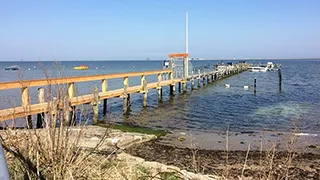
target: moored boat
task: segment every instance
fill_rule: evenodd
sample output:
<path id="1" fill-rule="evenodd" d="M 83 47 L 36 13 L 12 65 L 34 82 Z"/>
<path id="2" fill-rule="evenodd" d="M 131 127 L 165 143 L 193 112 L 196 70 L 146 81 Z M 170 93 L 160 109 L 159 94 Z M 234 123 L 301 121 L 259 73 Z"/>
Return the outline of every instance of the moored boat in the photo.
<path id="1" fill-rule="evenodd" d="M 273 69 L 274 67 L 274 66 L 273 62 L 269 62 L 268 61 L 267 66 L 269 69 Z"/>
<path id="2" fill-rule="evenodd" d="M 266 67 L 255 66 L 253 67 L 249 67 L 248 70 L 252 72 L 264 72 L 268 71 L 268 68 Z"/>
<path id="3" fill-rule="evenodd" d="M 79 65 L 81 66 L 76 66 L 75 65 L 74 70 L 87 70 L 88 68 L 89 67 L 85 65 Z"/>
<path id="4" fill-rule="evenodd" d="M 19 70 L 20 68 L 20 67 L 16 65 L 12 65 L 14 66 L 5 67 L 5 70 Z"/>

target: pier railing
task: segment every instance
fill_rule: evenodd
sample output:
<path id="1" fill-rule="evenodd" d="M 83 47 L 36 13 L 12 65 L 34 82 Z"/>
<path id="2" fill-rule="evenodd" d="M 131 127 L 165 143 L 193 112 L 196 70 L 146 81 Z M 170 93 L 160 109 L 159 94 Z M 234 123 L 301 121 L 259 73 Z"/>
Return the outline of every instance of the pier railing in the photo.
<path id="1" fill-rule="evenodd" d="M 172 70 L 157 70 L 153 71 L 121 73 L 97 75 L 56 78 L 41 79 L 35 80 L 24 80 L 12 82 L 0 82 L 0 90 L 16 89 L 21 88 L 21 106 L 0 110 L 0 121 L 26 117 L 29 120 L 31 115 L 33 115 L 48 112 L 57 99 L 56 97 L 45 103 L 45 94 L 49 93 L 45 91 L 44 86 L 57 85 L 67 85 L 67 89 L 66 93 L 68 98 L 69 107 L 74 107 L 83 104 L 93 104 L 94 108 L 94 121 L 97 121 L 97 109 L 98 101 L 104 100 L 103 111 L 104 115 L 106 112 L 106 98 L 122 97 L 124 100 L 124 111 L 126 111 L 128 103 L 128 99 L 131 93 L 139 93 L 146 94 L 149 89 L 158 89 L 160 95 L 162 86 L 171 85 L 182 80 L 176 79 L 171 78 L 168 80 L 163 80 L 162 77 L 165 74 L 169 74 L 169 77 L 172 77 Z M 92 81 L 96 81 L 100 79 L 102 92 L 96 91 L 92 94 L 88 94 L 79 96 L 75 96 L 75 83 Z M 108 90 L 108 85 L 107 81 L 110 79 L 116 79 L 119 78 L 123 78 L 123 88 L 112 90 Z M 29 87 L 38 87 L 38 103 L 34 104 L 30 104 Z M 141 80 L 141 84 L 136 86 L 129 87 L 129 77 L 136 77 L 140 76 Z M 146 77 L 150 75 L 157 75 L 159 81 L 148 83 L 147 84 Z M 144 105 L 146 105 L 146 95 L 144 95 Z"/>
<path id="2" fill-rule="evenodd" d="M 174 78 L 172 67 L 167 70 L 160 70 L 140 72 L 135 72 L 108 74 L 85 76 L 81 76 L 57 78 L 53 78 L 34 80 L 24 80 L 12 82 L 0 82 L 0 90 L 21 89 L 21 106 L 0 110 L 0 121 L 10 120 L 14 120 L 17 118 L 26 118 L 27 126 L 32 127 L 32 115 L 37 115 L 37 127 L 43 127 L 42 122 L 44 122 L 45 113 L 52 115 L 57 115 L 61 109 L 66 116 L 65 117 L 66 124 L 71 125 L 75 120 L 75 114 L 76 106 L 84 104 L 91 104 L 93 108 L 93 123 L 98 122 L 98 118 L 99 110 L 98 106 L 100 101 L 103 101 L 103 115 L 106 115 L 107 111 L 107 99 L 118 97 L 123 98 L 123 112 L 125 113 L 130 105 L 130 94 L 135 93 L 139 93 L 143 94 L 143 106 L 147 107 L 147 94 L 149 89 L 157 89 L 159 100 L 162 98 L 162 86 L 170 86 L 170 94 L 174 94 L 176 90 L 175 86 L 178 82 L 178 88 L 179 92 L 183 91 L 187 91 L 187 81 L 191 82 L 191 89 L 195 89 L 195 81 L 199 89 L 203 85 L 215 82 L 232 75 L 240 73 L 248 68 L 248 64 L 236 64 L 234 65 L 217 67 L 210 71 L 206 69 L 200 70 L 199 68 L 197 72 L 192 71 L 191 75 L 187 76 L 185 72 L 183 78 Z M 101 92 L 96 86 L 95 88 L 94 93 L 76 96 L 75 91 L 75 83 L 94 81 L 101 80 Z M 64 85 L 66 90 L 62 93 L 63 101 L 61 97 L 45 98 L 46 94 L 51 94 L 51 92 L 44 92 L 50 90 L 52 85 Z M 123 87 L 115 90 L 108 90 L 108 80 L 113 79 L 118 79 L 123 77 Z M 38 102 L 34 104 L 30 104 L 29 88 L 38 86 Z M 129 77 L 136 77 L 140 75 L 140 84 L 135 86 L 129 86 Z M 148 83 L 145 76 L 152 76 L 157 75 L 157 81 Z M 186 69 L 186 63 L 184 63 L 184 69 Z M 45 89 L 44 87 L 50 87 Z"/>

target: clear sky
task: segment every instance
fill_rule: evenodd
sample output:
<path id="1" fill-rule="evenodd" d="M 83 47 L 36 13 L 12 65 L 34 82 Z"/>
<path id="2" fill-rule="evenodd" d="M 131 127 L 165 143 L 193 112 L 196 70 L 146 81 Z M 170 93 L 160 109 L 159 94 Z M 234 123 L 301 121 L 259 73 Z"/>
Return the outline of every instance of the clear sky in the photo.
<path id="1" fill-rule="evenodd" d="M 0 5 L 0 61 L 25 59 L 23 60 L 103 60 L 138 59 L 165 59 L 168 53 L 185 51 L 185 12 L 189 12 L 189 53 L 191 57 L 222 58 L 283 58 L 320 57 L 320 0 L 170 0 L 104 0 L 100 1 L 64 0 L 43 1 L 35 0 L 1 0 Z"/>

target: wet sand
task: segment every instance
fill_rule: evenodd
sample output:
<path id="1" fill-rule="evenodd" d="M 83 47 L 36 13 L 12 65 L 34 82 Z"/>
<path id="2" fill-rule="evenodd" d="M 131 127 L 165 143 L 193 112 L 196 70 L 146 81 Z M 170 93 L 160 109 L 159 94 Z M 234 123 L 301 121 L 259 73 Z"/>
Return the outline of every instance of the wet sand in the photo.
<path id="1" fill-rule="evenodd" d="M 190 134 L 183 132 L 175 132 L 161 138 L 140 144 L 135 145 L 125 150 L 129 154 L 143 158 L 148 161 L 155 161 L 169 165 L 172 165 L 188 171 L 227 177 L 230 179 L 241 177 L 246 157 L 249 144 L 250 142 L 250 149 L 243 175 L 249 179 L 258 179 L 270 177 L 272 179 L 283 179 L 287 177 L 290 179 L 320 179 L 320 155 L 319 136 L 302 134 L 293 136 L 293 133 L 266 132 L 261 135 L 256 132 L 229 133 L 229 152 L 226 151 L 226 133 L 220 133 Z M 261 138 L 263 143 L 262 151 L 260 151 L 261 145 Z M 289 140 L 294 138 L 294 142 Z"/>
<path id="2" fill-rule="evenodd" d="M 157 141 L 161 142 L 161 144 L 179 147 L 181 148 L 196 147 L 200 149 L 212 150 L 226 150 L 226 144 L 228 144 L 228 150 L 237 150 L 246 151 L 250 143 L 250 149 L 259 151 L 262 150 L 268 150 L 274 146 L 276 146 L 276 151 L 281 151 L 292 150 L 300 152 L 320 153 L 320 134 L 312 133 L 279 132 L 275 131 L 253 131 L 231 132 L 193 132 L 173 131 Z"/>

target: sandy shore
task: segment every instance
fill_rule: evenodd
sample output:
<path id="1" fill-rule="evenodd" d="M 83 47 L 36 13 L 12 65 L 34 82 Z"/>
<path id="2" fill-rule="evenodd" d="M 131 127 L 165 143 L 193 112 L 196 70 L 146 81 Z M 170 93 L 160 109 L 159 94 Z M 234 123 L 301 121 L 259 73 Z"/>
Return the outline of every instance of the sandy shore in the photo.
<path id="1" fill-rule="evenodd" d="M 259 151 L 262 149 L 263 151 L 268 150 L 274 146 L 276 146 L 277 151 L 293 150 L 301 152 L 320 153 L 320 134 L 310 133 L 303 133 L 281 132 L 263 131 L 265 132 L 254 131 L 232 132 L 228 132 L 228 139 L 226 132 L 194 132 L 172 131 L 172 132 L 163 137 L 160 138 L 158 142 L 165 145 L 175 146 L 180 148 L 197 147 L 200 149 L 213 150 L 226 150 L 226 145 L 228 140 L 228 149 L 232 151 L 237 150 L 246 151 L 250 143 L 250 149 Z"/>
<path id="2" fill-rule="evenodd" d="M 193 177 L 199 179 L 221 179 L 225 178 L 230 179 L 260 179 L 320 179 L 320 143 L 318 134 L 304 134 L 285 132 L 232 132 L 228 133 L 210 132 L 188 132 L 174 131 L 160 137 L 134 132 L 125 132 L 118 130 L 96 126 L 89 126 L 82 129 L 78 127 L 73 127 L 68 130 L 72 139 L 76 137 L 78 132 L 82 131 L 79 146 L 89 149 L 95 147 L 103 139 L 102 143 L 97 152 L 97 156 L 104 155 L 108 157 L 114 156 L 116 162 L 121 162 L 125 164 L 124 170 L 131 170 L 127 172 L 135 175 L 141 165 L 144 167 L 143 171 L 147 170 L 152 175 L 162 172 L 173 172 L 182 176 L 180 177 Z M 24 136 L 34 132 L 45 135 L 45 129 L 34 130 L 19 130 L 10 133 Z M 4 137 L 8 136 L 7 131 L 1 131 L 0 134 Z M 104 140 L 104 135 L 107 135 Z M 121 176 L 121 173 L 116 176 Z"/>
<path id="3" fill-rule="evenodd" d="M 176 166 L 191 172 L 214 175 L 220 177 L 227 177 L 227 179 L 239 179 L 239 177 L 246 179 L 320 179 L 320 151 L 319 136 L 314 134 L 303 134 L 284 132 L 286 133 L 276 132 L 235 132 L 229 133 L 228 140 L 228 153 L 226 150 L 226 133 L 201 133 L 181 132 L 177 131 L 163 137 L 132 146 L 125 150 L 129 154 L 143 158 L 147 161 L 154 161 L 169 165 Z M 249 143 L 251 149 L 248 151 Z"/>

